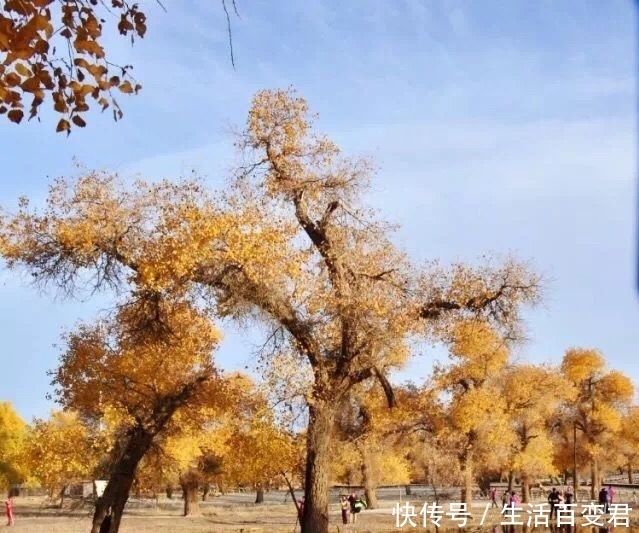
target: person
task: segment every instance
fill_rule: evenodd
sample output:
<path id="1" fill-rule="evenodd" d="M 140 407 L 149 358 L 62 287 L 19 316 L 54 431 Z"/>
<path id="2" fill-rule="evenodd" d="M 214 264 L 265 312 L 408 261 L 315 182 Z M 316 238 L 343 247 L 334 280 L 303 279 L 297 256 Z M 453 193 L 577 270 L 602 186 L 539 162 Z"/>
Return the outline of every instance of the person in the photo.
<path id="1" fill-rule="evenodd" d="M 365 500 L 361 497 L 357 497 L 353 507 L 353 523 L 355 523 L 357 514 L 361 512 L 363 510 L 367 508 L 367 504 Z"/>
<path id="2" fill-rule="evenodd" d="M 553 517 L 557 518 L 557 510 L 559 506 L 561 498 L 559 492 L 554 486 L 548 497 L 548 502 L 550 506 L 550 514 L 549 518 L 552 519 Z"/>
<path id="3" fill-rule="evenodd" d="M 520 501 L 515 491 L 512 491 L 510 495 L 509 501 L 509 505 L 512 507 L 513 507 L 517 506 L 520 502 Z"/>
<path id="4" fill-rule="evenodd" d="M 349 522 L 350 502 L 349 501 L 347 495 L 342 495 L 341 498 L 341 511 L 343 524 L 346 526 Z"/>
<path id="5" fill-rule="evenodd" d="M 350 512 L 352 523 L 355 523 L 356 518 L 355 509 L 355 503 L 358 499 L 358 495 L 354 490 L 348 498 L 348 500 L 350 507 Z"/>
<path id="6" fill-rule="evenodd" d="M 599 493 L 598 498 L 599 504 L 603 506 L 603 511 L 606 515 L 609 511 L 608 498 L 608 493 L 605 487 L 602 487 Z"/>
<path id="7" fill-rule="evenodd" d="M 14 511 L 14 500 L 13 495 L 10 491 L 7 498 L 5 501 L 6 514 L 8 522 L 7 523 L 8 526 L 12 526 L 15 524 Z"/>
<path id="8" fill-rule="evenodd" d="M 305 499 L 302 497 L 299 502 L 298 505 L 298 518 L 301 524 L 303 517 L 304 511 Z"/>
<path id="9" fill-rule="evenodd" d="M 494 507 L 498 507 L 496 499 L 497 497 L 497 490 L 495 487 L 491 487 L 490 492 L 491 504 L 491 508 Z"/>
<path id="10" fill-rule="evenodd" d="M 107 510 L 106 514 L 102 521 L 99 531 L 99 533 L 109 533 L 111 527 L 112 519 L 112 515 L 111 508 L 110 506 Z"/>
<path id="11" fill-rule="evenodd" d="M 566 505 L 571 505 L 573 502 L 573 496 L 574 496 L 573 492 L 573 488 L 569 486 L 566 490 L 565 493 L 564 497 Z"/>
<path id="12" fill-rule="evenodd" d="M 504 508 L 506 506 L 508 498 L 507 496 L 507 492 L 508 491 L 504 490 L 502 496 L 502 508 Z"/>
<path id="13" fill-rule="evenodd" d="M 611 504 L 613 503 L 613 499 L 616 492 L 614 488 L 612 486 L 608 486 L 608 500 L 609 504 Z"/>

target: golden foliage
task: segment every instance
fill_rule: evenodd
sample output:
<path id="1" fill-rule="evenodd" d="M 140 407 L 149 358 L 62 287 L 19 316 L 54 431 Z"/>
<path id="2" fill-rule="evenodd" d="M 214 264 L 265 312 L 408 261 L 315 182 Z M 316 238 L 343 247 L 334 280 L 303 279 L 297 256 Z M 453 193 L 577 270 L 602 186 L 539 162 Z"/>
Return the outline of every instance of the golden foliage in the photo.
<path id="1" fill-rule="evenodd" d="M 44 487 L 48 488 L 52 491 L 73 482 L 90 478 L 94 469 L 103 455 L 107 452 L 106 443 L 80 419 L 77 412 L 67 411 L 52 412 L 49 419 L 35 419 L 29 434 L 26 450 L 30 474 L 36 477 Z"/>
<path id="2" fill-rule="evenodd" d="M 27 426 L 14 409 L 10 402 L 4 401 L 0 403 L 0 488 L 5 488 L 9 485 L 21 481 L 25 473 L 25 465 L 21 458 L 27 430 Z"/>
<path id="3" fill-rule="evenodd" d="M 212 353 L 220 338 L 220 334 L 207 318 L 185 302 L 148 302 L 141 298 L 122 306 L 112 321 L 89 325 L 80 325 L 76 331 L 66 335 L 66 350 L 61 356 L 60 365 L 53 375 L 58 399 L 65 407 L 75 409 L 87 416 L 101 417 L 107 404 L 112 410 L 118 411 L 123 418 L 135 419 L 146 424 L 153 424 L 153 414 L 162 400 L 180 396 L 185 388 L 199 380 L 204 381 L 214 378 Z M 165 332 L 158 333 L 142 326 L 149 316 L 153 318 L 161 317 Z"/>
<path id="4" fill-rule="evenodd" d="M 145 13 L 135 4 L 129 4 L 121 0 L 111 0 L 108 5 L 89 0 L 62 1 L 58 0 L 6 0 L 0 13 L 0 57 L 4 58 L 0 71 L 0 115 L 5 113 L 10 121 L 20 123 L 24 116 L 25 99 L 30 94 L 33 98 L 30 104 L 29 119 L 39 116 L 39 106 L 49 97 L 55 111 L 61 115 L 55 131 L 69 133 L 73 126 L 82 127 L 86 125 L 83 115 L 90 107 L 90 97 L 103 111 L 112 105 L 114 121 L 122 118 L 123 114 L 113 94 L 115 90 L 124 94 L 137 94 L 141 87 L 130 76 L 131 65 L 117 67 L 110 62 L 102 43 L 106 17 L 117 21 L 117 31 L 121 36 L 144 37 L 147 29 Z"/>

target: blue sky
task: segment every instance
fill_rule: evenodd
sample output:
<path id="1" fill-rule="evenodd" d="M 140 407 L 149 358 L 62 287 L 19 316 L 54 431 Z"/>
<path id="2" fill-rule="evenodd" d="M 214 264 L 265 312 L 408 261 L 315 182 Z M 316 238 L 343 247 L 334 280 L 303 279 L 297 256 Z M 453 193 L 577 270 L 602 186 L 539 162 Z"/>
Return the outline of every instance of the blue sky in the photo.
<path id="1" fill-rule="evenodd" d="M 86 166 L 119 170 L 124 176 L 177 177 L 196 168 L 214 187 L 222 183 L 233 160 L 231 128 L 243 125 L 251 97 L 258 89 L 295 86 L 320 116 L 318 127 L 337 140 L 347 152 L 373 155 L 380 167 L 370 199 L 388 219 L 402 224 L 397 240 L 416 259 L 473 260 L 485 252 L 514 253 L 531 261 L 549 280 L 544 306 L 526 315 L 531 341 L 514 354 L 521 360 L 558 362 L 568 346 L 600 347 L 614 368 L 627 372 L 639 385 L 635 351 L 639 343 L 639 298 L 634 284 L 636 197 L 636 16 L 632 1 L 539 0 L 535 2 L 379 0 L 273 2 L 266 0 L 237 0 L 241 18 L 232 19 L 236 70 L 230 64 L 224 15 L 219 2 L 191 0 L 189 13 L 173 2 L 167 15 L 149 1 L 149 35 L 133 47 L 112 35 L 107 40 L 112 62 L 135 64 L 134 75 L 145 87 L 138 97 L 120 97 L 126 117 L 117 124 L 97 111 L 88 115 L 88 127 L 67 137 L 53 133 L 53 123 L 2 124 L 1 168 L 5 169 L 0 203 L 11 206 L 21 193 L 42 202 L 51 177 L 71 174 L 74 155 Z M 106 298 L 83 303 L 55 301 L 51 294 L 38 294 L 20 276 L 0 273 L 0 330 L 3 341 L 0 399 L 12 400 L 23 417 L 44 416 L 53 405 L 45 399 L 50 383 L 45 371 L 56 366 L 59 332 L 109 304 Z M 226 369 L 250 366 L 251 339 L 229 328 L 217 359 Z M 416 357 L 403 376 L 424 377 L 438 353 L 426 351 Z"/>

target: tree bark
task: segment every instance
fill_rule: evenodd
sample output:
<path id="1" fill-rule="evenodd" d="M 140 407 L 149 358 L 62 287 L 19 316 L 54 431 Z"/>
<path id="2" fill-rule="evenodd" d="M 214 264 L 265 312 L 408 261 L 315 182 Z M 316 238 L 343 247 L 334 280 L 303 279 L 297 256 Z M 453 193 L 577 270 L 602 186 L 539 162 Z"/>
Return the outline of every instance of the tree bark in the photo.
<path id="1" fill-rule="evenodd" d="M 260 504 L 264 502 L 264 489 L 262 485 L 258 484 L 256 492 L 256 497 L 255 504 Z"/>
<path id="2" fill-rule="evenodd" d="M 184 495 L 184 505 L 183 516 L 200 516 L 199 493 L 199 483 L 182 483 L 182 487 Z"/>
<path id="3" fill-rule="evenodd" d="M 466 503 L 466 508 L 470 510 L 472 506 L 472 490 L 474 482 L 473 469 L 473 451 L 469 447 L 460 457 L 460 464 L 463 480 L 463 484 L 461 490 L 461 503 Z"/>
<path id="4" fill-rule="evenodd" d="M 301 533 L 328 533 L 329 517 L 328 511 L 330 462 L 330 445 L 332 437 L 335 412 L 334 404 L 327 401 L 317 401 L 309 407 L 309 419 L 307 437 L 307 451 L 305 485 L 305 502 L 301 524 Z"/>
<path id="5" fill-rule="evenodd" d="M 522 474 L 522 503 L 530 503 L 531 501 L 530 486 L 531 480 L 529 476 L 525 474 Z"/>
<path id="6" fill-rule="evenodd" d="M 374 478 L 372 455 L 369 448 L 365 442 L 362 449 L 362 464 L 361 468 L 363 480 L 365 497 L 368 509 L 376 509 L 378 505 L 376 494 L 376 484 Z"/>
<path id="7" fill-rule="evenodd" d="M 599 474 L 598 461 L 593 458 L 590 463 L 591 469 L 591 499 L 595 500 L 596 497 L 598 497 L 599 487 Z"/>
<path id="8" fill-rule="evenodd" d="M 120 456 L 114 464 L 109 480 L 102 496 L 97 500 L 92 522 L 91 533 L 98 533 L 109 508 L 112 508 L 112 519 L 109 533 L 118 533 L 123 512 L 126 503 L 135 477 L 136 468 L 151 444 L 153 435 L 139 426 L 132 429 L 122 452 Z"/>

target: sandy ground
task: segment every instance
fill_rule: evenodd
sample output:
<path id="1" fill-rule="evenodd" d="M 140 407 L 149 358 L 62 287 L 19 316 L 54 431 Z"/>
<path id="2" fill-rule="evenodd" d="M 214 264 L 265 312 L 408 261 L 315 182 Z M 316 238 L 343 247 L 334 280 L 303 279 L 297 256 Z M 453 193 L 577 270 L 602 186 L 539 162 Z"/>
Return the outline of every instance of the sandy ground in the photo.
<path id="1" fill-rule="evenodd" d="M 201 504 L 202 516 L 187 518 L 181 516 L 182 502 L 179 498 L 174 500 L 160 499 L 157 503 L 153 500 L 131 500 L 124 515 L 120 531 L 124 533 L 260 533 L 292 533 L 299 530 L 293 505 L 289 498 L 284 503 L 284 492 L 271 492 L 266 494 L 265 504 L 255 505 L 253 494 L 234 494 L 219 496 Z M 41 497 L 16 498 L 16 525 L 10 528 L 3 521 L 0 530 L 30 533 L 87 533 L 90 529 L 91 504 L 70 500 L 63 510 L 49 508 Z M 332 498 L 336 501 L 331 505 L 330 530 L 336 533 L 377 533 L 404 530 L 436 530 L 430 522 L 424 529 L 423 517 L 418 514 L 426 500 L 423 495 L 417 494 L 410 497 L 401 494 L 401 504 L 400 525 L 406 517 L 405 504 L 413 505 L 416 515 L 413 519 L 414 527 L 408 521 L 400 528 L 393 510 L 400 501 L 400 492 L 396 490 L 382 490 L 379 494 L 379 508 L 362 512 L 354 525 L 342 526 L 336 495 Z M 478 529 L 483 518 L 483 529 L 495 533 L 494 527 L 505 523 L 506 519 L 498 509 L 489 509 L 484 518 L 487 500 L 478 500 L 472 508 L 473 518 L 468 520 L 466 529 Z M 461 525 L 445 515 L 441 522 L 442 529 L 458 530 Z M 639 504 L 636 509 L 629 512 L 631 527 L 639 532 Z M 448 503 L 443 503 L 444 515 L 451 510 Z M 622 525 L 615 528 L 616 533 L 629 529 Z M 611 517 L 604 517 L 598 522 L 606 522 Z M 587 525 L 582 519 L 576 522 Z M 527 521 L 527 515 L 521 518 Z"/>

